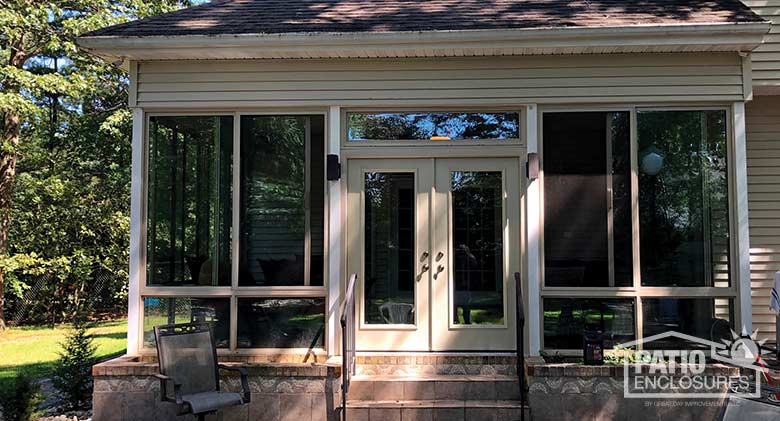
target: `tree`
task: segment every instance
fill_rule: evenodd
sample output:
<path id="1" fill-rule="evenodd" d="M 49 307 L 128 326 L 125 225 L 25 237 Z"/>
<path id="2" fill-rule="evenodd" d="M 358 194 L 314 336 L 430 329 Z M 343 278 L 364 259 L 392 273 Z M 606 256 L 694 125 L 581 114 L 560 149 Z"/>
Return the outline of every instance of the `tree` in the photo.
<path id="1" fill-rule="evenodd" d="M 84 407 L 91 401 L 92 387 L 91 366 L 95 361 L 97 348 L 87 330 L 90 326 L 85 312 L 79 311 L 74 319 L 71 332 L 67 336 L 59 354 L 60 358 L 54 370 L 53 384 L 63 395 L 70 409 L 79 409 Z"/>
<path id="2" fill-rule="evenodd" d="M 69 0 L 48 1 L 38 0 L 0 0 L 0 27 L 4 28 L 0 36 L 0 111 L 2 115 L 0 131 L 0 331 L 5 327 L 4 301 L 6 284 L 11 270 L 58 264 L 56 258 L 64 257 L 72 260 L 72 256 L 51 256 L 41 261 L 38 251 L 22 246 L 23 252 L 11 254 L 12 215 L 14 207 L 14 194 L 21 151 L 34 152 L 39 145 L 27 145 L 28 141 L 47 139 L 49 152 L 54 152 L 57 140 L 72 135 L 76 128 L 68 124 L 74 122 L 56 118 L 59 112 L 78 116 L 91 113 L 95 118 L 90 124 L 114 123 L 117 127 L 129 118 L 124 103 L 126 96 L 126 79 L 122 73 L 108 64 L 79 50 L 74 42 L 78 35 L 101 27 L 135 18 L 153 15 L 168 11 L 190 3 L 170 0 Z M 55 170 L 57 155 L 43 157 Z"/>

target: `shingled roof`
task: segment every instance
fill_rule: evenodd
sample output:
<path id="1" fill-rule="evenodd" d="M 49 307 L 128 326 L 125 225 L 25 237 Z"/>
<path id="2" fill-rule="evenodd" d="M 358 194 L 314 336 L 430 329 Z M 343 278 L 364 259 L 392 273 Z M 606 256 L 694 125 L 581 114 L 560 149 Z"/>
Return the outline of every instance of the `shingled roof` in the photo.
<path id="1" fill-rule="evenodd" d="M 88 37 L 111 36 L 128 37 L 313 33 L 362 33 L 515 29 L 537 29 L 587 27 L 623 27 L 651 25 L 733 24 L 763 22 L 761 18 L 738 0 L 517 0 L 241 0 L 216 0 L 211 3 L 98 30 L 84 35 Z"/>

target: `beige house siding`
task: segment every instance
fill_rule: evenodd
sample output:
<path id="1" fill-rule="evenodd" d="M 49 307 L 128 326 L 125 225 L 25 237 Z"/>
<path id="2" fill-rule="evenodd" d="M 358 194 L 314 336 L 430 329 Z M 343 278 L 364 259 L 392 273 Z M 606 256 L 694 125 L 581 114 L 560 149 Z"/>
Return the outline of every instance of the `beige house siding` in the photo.
<path id="1" fill-rule="evenodd" d="M 761 88 L 772 87 L 780 87 L 780 25 L 780 0 L 743 0 L 744 3 L 750 7 L 758 14 L 772 22 L 772 27 L 769 34 L 764 37 L 765 43 L 752 52 L 752 64 L 754 85 L 757 89 L 758 93 L 761 93 Z"/>
<path id="2" fill-rule="evenodd" d="M 774 339 L 774 318 L 769 310 L 769 293 L 772 285 L 774 272 L 780 269 L 780 96 L 758 96 L 746 106 L 747 161 L 751 260 L 751 272 L 753 327 L 761 332 L 762 336 Z"/>
<path id="3" fill-rule="evenodd" d="M 147 108 L 190 108 L 341 105 L 346 106 L 401 106 L 413 103 L 418 105 L 554 103 L 567 104 L 594 103 L 729 102 L 744 99 L 741 58 L 735 53 L 708 53 L 704 54 L 650 54 L 404 59 L 312 60 L 250 60 L 141 62 L 133 72 L 137 72 L 137 83 L 132 88 L 131 104 Z"/>

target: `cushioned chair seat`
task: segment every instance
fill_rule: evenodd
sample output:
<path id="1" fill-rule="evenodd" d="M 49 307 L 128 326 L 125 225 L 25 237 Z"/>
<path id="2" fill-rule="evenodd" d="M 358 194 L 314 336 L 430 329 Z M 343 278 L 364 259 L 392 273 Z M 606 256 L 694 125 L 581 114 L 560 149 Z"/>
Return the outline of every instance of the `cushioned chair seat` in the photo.
<path id="1" fill-rule="evenodd" d="M 243 404 L 241 395 L 238 393 L 218 391 L 210 391 L 194 394 L 184 395 L 180 398 L 190 406 L 193 414 L 199 414 L 214 411 L 228 406 L 239 405 Z"/>

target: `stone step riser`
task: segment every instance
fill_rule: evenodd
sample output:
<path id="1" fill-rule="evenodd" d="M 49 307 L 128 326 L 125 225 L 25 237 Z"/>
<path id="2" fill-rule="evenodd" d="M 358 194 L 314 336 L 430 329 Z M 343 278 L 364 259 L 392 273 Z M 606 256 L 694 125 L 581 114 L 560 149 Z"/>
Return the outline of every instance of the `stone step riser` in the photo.
<path id="1" fill-rule="evenodd" d="M 450 408 L 446 407 L 420 408 L 384 408 L 380 407 L 364 408 L 348 408 L 346 418 L 350 421 L 469 421 L 473 420 L 500 421 L 515 421 L 521 419 L 521 408 L 493 408 L 489 407 L 471 408 Z M 525 419 L 530 420 L 530 414 L 526 407 Z"/>
<path id="2" fill-rule="evenodd" d="M 405 364 L 357 364 L 355 374 L 374 376 L 380 375 L 405 376 L 444 375 L 517 375 L 516 365 L 496 364 L 441 364 L 423 365 L 413 364 L 409 365 Z"/>
<path id="3" fill-rule="evenodd" d="M 433 380 L 394 380 L 390 381 L 354 379 L 350 384 L 348 399 L 355 401 L 443 400 L 520 400 L 519 385 L 517 379 L 484 380 L 449 380 L 445 379 Z"/>

